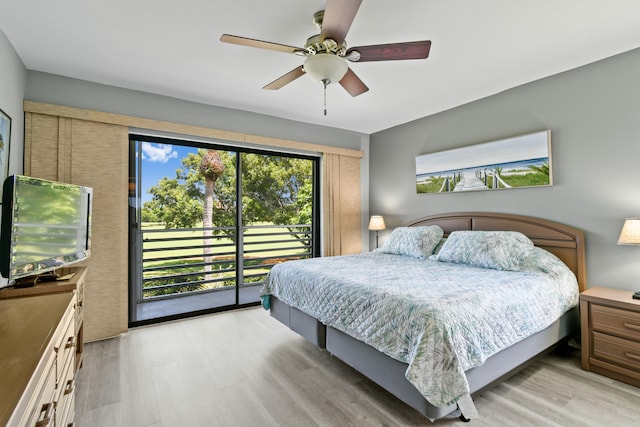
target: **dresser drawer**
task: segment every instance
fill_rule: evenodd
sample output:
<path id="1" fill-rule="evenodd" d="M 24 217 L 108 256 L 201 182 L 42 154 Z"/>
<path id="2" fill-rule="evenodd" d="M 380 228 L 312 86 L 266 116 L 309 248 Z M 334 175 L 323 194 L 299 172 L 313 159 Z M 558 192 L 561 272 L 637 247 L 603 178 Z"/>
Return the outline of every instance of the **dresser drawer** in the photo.
<path id="1" fill-rule="evenodd" d="M 75 367 L 71 367 L 65 378 L 56 401 L 56 419 L 55 426 L 66 426 L 73 420 L 75 409 L 75 402 L 74 395 L 75 382 L 73 374 Z"/>
<path id="2" fill-rule="evenodd" d="M 80 329 L 84 319 L 84 279 L 83 279 L 77 283 L 76 292 L 77 305 L 76 316 L 76 330 Z"/>
<path id="3" fill-rule="evenodd" d="M 42 384 L 38 387 L 40 391 L 33 395 L 28 406 L 30 409 L 24 414 L 22 420 L 17 424 L 20 426 L 37 427 L 54 426 L 55 408 L 54 396 L 55 390 L 55 384 L 56 380 L 54 363 L 51 363 L 48 368 L 48 372 L 42 378 Z"/>
<path id="4" fill-rule="evenodd" d="M 75 366 L 75 350 L 76 345 L 75 326 L 75 322 L 73 317 L 71 317 L 68 322 L 64 333 L 55 347 L 57 355 L 56 363 L 57 375 L 61 382 L 63 377 L 70 366 Z M 70 314 L 73 315 L 72 311 Z"/>
<path id="5" fill-rule="evenodd" d="M 626 338 L 640 342 L 640 313 L 620 309 L 596 304 L 591 304 L 591 317 L 592 327 L 594 331 L 603 332 Z"/>
<path id="6" fill-rule="evenodd" d="M 74 422 L 75 415 L 74 411 L 75 405 L 75 394 L 71 393 L 68 398 L 63 407 L 58 407 L 56 411 L 56 422 L 55 426 L 69 427 L 73 427 L 75 425 Z"/>
<path id="7" fill-rule="evenodd" d="M 640 343 L 597 332 L 593 332 L 593 357 L 602 360 L 640 372 Z"/>

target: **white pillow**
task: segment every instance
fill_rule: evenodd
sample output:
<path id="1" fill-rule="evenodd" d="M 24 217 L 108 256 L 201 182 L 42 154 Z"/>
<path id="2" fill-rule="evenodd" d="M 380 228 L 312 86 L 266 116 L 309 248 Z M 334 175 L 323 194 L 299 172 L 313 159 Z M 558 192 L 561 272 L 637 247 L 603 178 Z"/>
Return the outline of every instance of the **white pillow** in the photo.
<path id="1" fill-rule="evenodd" d="M 438 253 L 430 258 L 438 261 L 462 264 L 477 267 L 499 270 L 519 271 L 522 263 L 526 260 L 534 247 L 533 242 L 522 233 L 513 231 L 470 231 L 464 230 L 452 232 Z"/>
<path id="2" fill-rule="evenodd" d="M 380 250 L 385 253 L 403 255 L 424 259 L 431 255 L 434 249 L 444 234 L 442 228 L 436 225 L 432 226 L 408 227 L 399 227 L 394 229 L 390 236 L 386 240 Z"/>

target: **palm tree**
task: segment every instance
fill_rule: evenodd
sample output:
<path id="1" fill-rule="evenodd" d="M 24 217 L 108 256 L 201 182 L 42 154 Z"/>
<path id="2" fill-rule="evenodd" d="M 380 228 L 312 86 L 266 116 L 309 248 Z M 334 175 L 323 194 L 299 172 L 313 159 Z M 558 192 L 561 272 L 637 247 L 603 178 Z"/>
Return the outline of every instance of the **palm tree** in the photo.
<path id="1" fill-rule="evenodd" d="M 199 170 L 205 181 L 205 192 L 203 212 L 203 228 L 204 244 L 203 255 L 204 253 L 205 272 L 210 273 L 212 269 L 212 256 L 213 250 L 211 246 L 213 243 L 213 224 L 212 220 L 214 196 L 214 191 L 216 180 L 223 175 L 225 168 L 224 164 L 220 156 L 216 150 L 209 150 L 203 157 L 200 163 Z M 211 280 L 213 275 L 205 273 L 205 280 Z"/>

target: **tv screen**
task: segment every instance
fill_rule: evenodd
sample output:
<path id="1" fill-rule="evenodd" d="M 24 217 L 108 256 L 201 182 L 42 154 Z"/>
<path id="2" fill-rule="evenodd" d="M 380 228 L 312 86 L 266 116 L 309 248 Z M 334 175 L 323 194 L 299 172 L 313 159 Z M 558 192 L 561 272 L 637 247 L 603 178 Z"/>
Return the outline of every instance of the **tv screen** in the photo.
<path id="1" fill-rule="evenodd" d="M 4 183 L 2 202 L 2 221 L 0 231 L 0 273 L 4 279 L 0 287 L 30 282 L 36 276 L 87 259 L 90 254 L 92 189 L 88 187 L 51 181 L 18 175 L 7 177 Z"/>

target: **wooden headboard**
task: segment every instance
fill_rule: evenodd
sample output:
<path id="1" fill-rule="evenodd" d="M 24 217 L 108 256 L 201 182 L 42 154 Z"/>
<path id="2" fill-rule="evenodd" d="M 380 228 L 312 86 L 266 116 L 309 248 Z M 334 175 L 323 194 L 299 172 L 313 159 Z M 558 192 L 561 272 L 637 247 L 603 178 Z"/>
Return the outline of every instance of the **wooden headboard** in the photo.
<path id="1" fill-rule="evenodd" d="M 584 234 L 581 230 L 551 221 L 532 217 L 510 214 L 483 212 L 465 212 L 461 213 L 451 213 L 428 216 L 411 222 L 408 226 L 438 225 L 445 231 L 445 238 L 451 232 L 456 230 L 511 231 L 518 231 L 528 236 L 534 244 L 554 254 L 564 262 L 576 275 L 580 291 L 586 290 L 586 275 Z"/>

